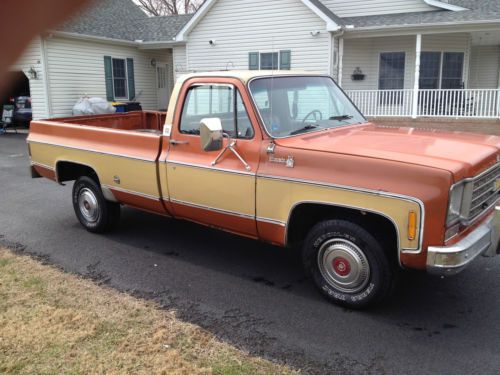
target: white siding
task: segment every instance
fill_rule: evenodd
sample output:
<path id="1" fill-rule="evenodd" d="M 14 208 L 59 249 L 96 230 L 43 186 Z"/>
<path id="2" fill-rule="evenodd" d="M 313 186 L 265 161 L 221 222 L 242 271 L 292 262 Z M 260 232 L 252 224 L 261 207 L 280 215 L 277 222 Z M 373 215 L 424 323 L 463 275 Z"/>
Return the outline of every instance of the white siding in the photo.
<path id="1" fill-rule="evenodd" d="M 342 84 L 343 88 L 349 90 L 363 90 L 378 89 L 379 67 L 380 52 L 405 52 L 405 77 L 404 88 L 408 89 L 413 88 L 415 57 L 415 50 L 416 36 L 408 36 L 382 37 L 377 38 L 347 39 L 344 42 L 344 51 Z M 422 35 L 422 51 L 434 51 L 465 52 L 464 73 L 464 79 L 468 71 L 468 60 L 467 55 L 469 39 L 469 35 L 464 33 L 459 33 L 455 34 L 446 34 Z M 366 76 L 364 80 L 360 81 L 352 81 L 351 76 L 356 66 L 360 68 Z"/>
<path id="2" fill-rule="evenodd" d="M 472 46 L 470 73 L 469 78 L 469 88 L 497 88 L 499 83 L 500 55 L 500 48 L 497 46 L 477 46 L 473 47 Z"/>
<path id="3" fill-rule="evenodd" d="M 187 50 L 185 45 L 181 46 L 174 46 L 173 49 L 173 62 L 174 78 L 176 79 L 181 75 L 188 72 L 187 61 Z"/>
<path id="4" fill-rule="evenodd" d="M 383 14 L 388 14 L 414 12 L 419 12 L 436 10 L 436 8 L 429 6 L 422 0 L 352 0 L 348 1 L 344 0 L 323 0 L 322 2 L 337 15 L 340 17 L 350 17 Z"/>
<path id="5" fill-rule="evenodd" d="M 188 36 L 187 61 L 188 70 L 194 71 L 236 69 L 248 69 L 248 52 L 267 52 L 285 50 L 291 50 L 291 68 L 325 72 L 329 71 L 328 53 L 329 49 L 329 37 L 325 23 L 300 1 L 296 0 L 242 0 L 238 1 L 230 0 L 219 0 Z M 315 30 L 320 30 L 320 34 L 314 37 L 310 33 Z M 213 47 L 208 43 L 211 38 L 217 42 Z"/>
<path id="6" fill-rule="evenodd" d="M 49 90 L 51 94 L 52 116 L 57 117 L 71 115 L 73 106 L 80 97 L 85 95 L 106 98 L 104 70 L 104 56 L 107 55 L 118 58 L 134 58 L 135 89 L 137 100 L 141 102 L 143 109 L 157 109 L 157 96 L 156 73 L 155 68 L 151 66 L 151 59 L 168 61 L 167 51 L 151 51 L 139 50 L 134 47 L 115 45 L 55 37 L 47 40 L 46 46 L 47 50 L 48 64 Z"/>
<path id="7" fill-rule="evenodd" d="M 15 71 L 22 71 L 26 74 L 32 67 L 37 71 L 37 79 L 30 79 L 29 86 L 30 84 L 30 94 L 32 98 L 32 103 L 33 119 L 40 119 L 48 116 L 47 109 L 47 105 L 45 89 L 44 87 L 45 79 L 42 55 L 41 39 L 37 36 L 26 49 L 20 59 L 12 66 L 10 70 Z"/>

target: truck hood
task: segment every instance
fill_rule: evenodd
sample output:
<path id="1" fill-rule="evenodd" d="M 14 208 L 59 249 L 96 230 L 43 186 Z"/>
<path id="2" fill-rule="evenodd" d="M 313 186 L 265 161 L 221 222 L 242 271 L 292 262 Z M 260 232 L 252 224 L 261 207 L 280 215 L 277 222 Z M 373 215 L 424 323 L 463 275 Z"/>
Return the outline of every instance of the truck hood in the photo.
<path id="1" fill-rule="evenodd" d="M 383 127 L 369 123 L 361 125 L 350 126 L 305 134 L 298 136 L 276 140 L 277 144 L 284 147 L 315 151 L 347 154 L 356 156 L 382 159 L 425 166 L 447 170 L 453 174 L 455 182 L 465 177 L 471 177 L 495 163 L 500 146 L 500 137 L 496 136 L 459 132 L 447 132 L 431 129 L 424 129 L 401 127 Z"/>

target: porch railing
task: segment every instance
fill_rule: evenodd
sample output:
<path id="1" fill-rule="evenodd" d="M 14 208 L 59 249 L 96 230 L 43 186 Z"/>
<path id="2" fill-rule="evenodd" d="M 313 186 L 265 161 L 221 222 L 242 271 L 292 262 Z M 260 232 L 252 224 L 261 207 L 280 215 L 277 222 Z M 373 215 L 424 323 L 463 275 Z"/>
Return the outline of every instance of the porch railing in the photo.
<path id="1" fill-rule="evenodd" d="M 442 117 L 465 118 L 500 118 L 500 89 L 470 89 L 426 90 L 418 90 L 417 105 L 415 115 L 421 117 Z M 366 116 L 377 117 L 395 116 L 404 117 L 410 117 L 414 115 L 413 108 L 415 91 L 411 89 L 403 89 L 401 90 L 347 90 L 346 92 L 357 106 Z"/>

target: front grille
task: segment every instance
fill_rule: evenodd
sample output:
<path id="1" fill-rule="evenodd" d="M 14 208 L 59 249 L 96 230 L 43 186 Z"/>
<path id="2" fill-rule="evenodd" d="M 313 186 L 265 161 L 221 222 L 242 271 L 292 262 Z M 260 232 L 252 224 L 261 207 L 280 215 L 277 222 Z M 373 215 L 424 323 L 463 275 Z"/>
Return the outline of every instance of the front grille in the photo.
<path id="1" fill-rule="evenodd" d="M 495 203 L 498 198 L 499 189 L 497 187 L 497 180 L 500 179 L 500 164 L 497 164 L 492 168 L 482 173 L 472 180 L 472 196 L 468 218 L 469 222 L 474 219 Z"/>

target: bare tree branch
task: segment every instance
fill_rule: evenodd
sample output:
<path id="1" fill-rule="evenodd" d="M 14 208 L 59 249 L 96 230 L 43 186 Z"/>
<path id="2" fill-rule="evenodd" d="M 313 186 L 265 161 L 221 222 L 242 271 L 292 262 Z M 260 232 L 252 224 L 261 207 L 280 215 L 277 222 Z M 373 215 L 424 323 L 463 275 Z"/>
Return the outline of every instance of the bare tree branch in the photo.
<path id="1" fill-rule="evenodd" d="M 169 15 L 175 15 L 185 13 L 193 13 L 197 11 L 204 1 L 202 0 L 136 0 L 139 6 L 150 15 L 154 16 Z"/>

